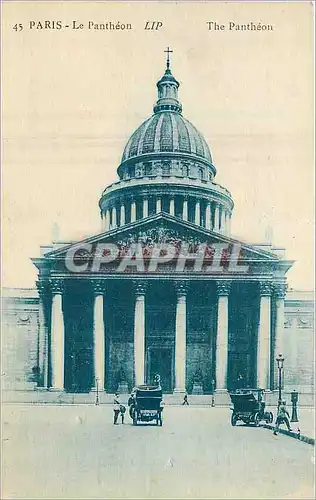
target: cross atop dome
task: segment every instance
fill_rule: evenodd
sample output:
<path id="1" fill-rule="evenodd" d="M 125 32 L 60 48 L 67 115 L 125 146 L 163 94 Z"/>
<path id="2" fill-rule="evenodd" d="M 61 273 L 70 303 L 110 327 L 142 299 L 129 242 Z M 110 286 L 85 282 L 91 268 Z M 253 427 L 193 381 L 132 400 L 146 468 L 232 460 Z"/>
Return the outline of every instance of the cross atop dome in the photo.
<path id="1" fill-rule="evenodd" d="M 164 51 L 167 55 L 166 62 L 166 66 L 168 70 L 170 67 L 170 54 L 173 53 L 173 49 L 172 51 L 168 46 L 167 49 Z"/>
<path id="2" fill-rule="evenodd" d="M 182 108 L 181 104 L 178 99 L 178 93 L 179 83 L 173 75 L 172 75 L 170 67 L 170 55 L 174 51 L 168 47 L 164 52 L 166 55 L 166 67 L 165 72 L 161 79 L 157 82 L 158 94 L 158 99 L 154 108 L 154 113 L 168 110 L 180 113 L 182 112 Z"/>

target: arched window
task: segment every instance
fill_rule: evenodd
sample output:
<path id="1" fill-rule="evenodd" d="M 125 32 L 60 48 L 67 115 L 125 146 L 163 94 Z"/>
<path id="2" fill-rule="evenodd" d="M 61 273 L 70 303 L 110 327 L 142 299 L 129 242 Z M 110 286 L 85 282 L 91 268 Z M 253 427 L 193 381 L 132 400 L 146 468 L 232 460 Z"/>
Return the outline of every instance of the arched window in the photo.
<path id="1" fill-rule="evenodd" d="M 162 167 L 162 175 L 170 175 L 170 163 L 168 162 L 163 162 Z"/>
<path id="2" fill-rule="evenodd" d="M 145 175 L 147 176 L 152 175 L 152 163 L 150 162 L 148 162 L 144 164 L 145 168 Z"/>
<path id="3" fill-rule="evenodd" d="M 204 170 L 203 168 L 199 168 L 198 172 L 199 178 L 200 180 L 204 180 Z"/>
<path id="4" fill-rule="evenodd" d="M 184 177 L 188 177 L 190 172 L 189 169 L 189 164 L 185 162 L 183 162 L 182 165 L 182 174 Z"/>

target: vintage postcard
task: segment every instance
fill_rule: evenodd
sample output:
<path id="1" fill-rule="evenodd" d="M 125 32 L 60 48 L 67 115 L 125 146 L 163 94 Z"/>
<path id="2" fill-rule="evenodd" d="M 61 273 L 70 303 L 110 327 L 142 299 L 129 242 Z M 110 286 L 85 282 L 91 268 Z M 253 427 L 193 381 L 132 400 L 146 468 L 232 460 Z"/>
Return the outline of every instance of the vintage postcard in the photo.
<path id="1" fill-rule="evenodd" d="M 2 89 L 2 215 L 1 460 L 2 499 L 180 499 L 305 499 L 314 497 L 314 141 L 314 2 L 246 2 L 1 1 Z"/>

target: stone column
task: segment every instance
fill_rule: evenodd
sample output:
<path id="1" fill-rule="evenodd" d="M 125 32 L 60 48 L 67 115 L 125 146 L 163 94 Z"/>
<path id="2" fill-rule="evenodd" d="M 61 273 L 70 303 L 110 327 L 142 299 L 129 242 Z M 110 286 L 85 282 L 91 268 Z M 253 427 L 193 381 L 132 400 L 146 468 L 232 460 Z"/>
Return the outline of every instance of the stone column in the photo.
<path id="1" fill-rule="evenodd" d="M 273 353 L 273 362 L 274 388 L 277 388 L 278 382 L 277 377 L 278 373 L 276 359 L 280 353 L 284 354 L 284 302 L 286 291 L 286 283 L 274 283 L 273 289 L 275 300 L 275 311 L 276 315 L 275 320 L 275 337 Z"/>
<path id="2" fill-rule="evenodd" d="M 175 387 L 174 392 L 179 393 L 186 392 L 186 304 L 187 286 L 185 282 L 178 282 L 176 285 L 177 300 L 176 311 L 175 343 Z"/>
<path id="3" fill-rule="evenodd" d="M 148 200 L 149 199 L 145 198 L 143 200 L 143 218 L 144 218 L 148 217 L 149 213 L 148 204 Z"/>
<path id="4" fill-rule="evenodd" d="M 184 196 L 183 203 L 183 220 L 188 221 L 188 199 L 185 197 Z"/>
<path id="5" fill-rule="evenodd" d="M 131 222 L 135 222 L 136 220 L 136 200 L 132 200 L 131 207 Z"/>
<path id="6" fill-rule="evenodd" d="M 229 324 L 228 307 L 229 295 L 231 287 L 231 281 L 217 281 L 218 307 L 217 332 L 216 353 L 216 390 L 227 390 L 228 357 L 228 328 Z"/>
<path id="7" fill-rule="evenodd" d="M 170 206 L 169 211 L 170 215 L 174 216 L 175 214 L 175 201 L 173 197 L 170 200 Z"/>
<path id="8" fill-rule="evenodd" d="M 62 279 L 51 279 L 50 283 L 52 295 L 51 329 L 51 374 L 51 388 L 57 390 L 64 390 L 64 321 L 62 305 L 62 299 L 64 288 L 64 284 Z"/>
<path id="9" fill-rule="evenodd" d="M 215 207 L 214 224 L 214 231 L 219 232 L 219 215 L 220 217 L 219 210 L 219 206 L 216 202 Z"/>
<path id="10" fill-rule="evenodd" d="M 220 230 L 221 234 L 225 234 L 225 226 L 226 228 L 225 221 L 225 211 L 223 207 L 222 208 L 222 209 L 220 213 Z"/>
<path id="11" fill-rule="evenodd" d="M 112 229 L 117 227 L 117 216 L 116 207 L 113 207 L 112 210 L 112 226 L 111 224 Z"/>
<path id="12" fill-rule="evenodd" d="M 271 331 L 271 283 L 267 281 L 259 282 L 260 298 L 260 309 L 258 331 L 257 360 L 257 388 L 266 389 L 270 388 L 270 353 Z"/>
<path id="13" fill-rule="evenodd" d="M 101 212 L 101 232 L 105 231 L 106 229 L 106 220 L 105 213 Z"/>
<path id="14" fill-rule="evenodd" d="M 48 332 L 46 319 L 45 314 L 45 300 L 47 296 L 48 290 L 47 285 L 42 280 L 36 281 L 39 297 L 39 304 L 38 327 L 38 373 L 37 386 L 48 388 Z"/>
<path id="15" fill-rule="evenodd" d="M 123 200 L 120 208 L 120 226 L 124 226 L 125 224 L 126 215 L 125 212 L 125 205 Z"/>
<path id="16" fill-rule="evenodd" d="M 105 215 L 105 231 L 108 231 L 110 227 L 110 211 L 108 210 L 106 210 Z"/>
<path id="17" fill-rule="evenodd" d="M 104 280 L 100 279 L 92 280 L 92 287 L 94 296 L 93 319 L 93 342 L 94 364 L 94 389 L 98 379 L 99 389 L 103 392 L 105 385 L 105 340 L 104 317 L 103 297 L 104 295 Z"/>
<path id="18" fill-rule="evenodd" d="M 211 206 L 210 202 L 207 202 L 206 206 L 205 215 L 205 228 L 209 230 L 211 229 Z"/>
<path id="19" fill-rule="evenodd" d="M 196 225 L 200 226 L 200 201 L 196 201 L 195 208 L 195 223 Z"/>
<path id="20" fill-rule="evenodd" d="M 228 212 L 227 215 L 227 235 L 230 236 L 231 232 L 231 213 Z"/>
<path id="21" fill-rule="evenodd" d="M 156 213 L 158 213 L 162 211 L 162 206 L 161 199 L 159 196 L 156 200 Z"/>
<path id="22" fill-rule="evenodd" d="M 139 385 L 144 384 L 145 378 L 145 292 L 146 288 L 144 282 L 135 282 L 135 302 L 134 325 L 134 365 L 135 381 L 135 385 Z"/>

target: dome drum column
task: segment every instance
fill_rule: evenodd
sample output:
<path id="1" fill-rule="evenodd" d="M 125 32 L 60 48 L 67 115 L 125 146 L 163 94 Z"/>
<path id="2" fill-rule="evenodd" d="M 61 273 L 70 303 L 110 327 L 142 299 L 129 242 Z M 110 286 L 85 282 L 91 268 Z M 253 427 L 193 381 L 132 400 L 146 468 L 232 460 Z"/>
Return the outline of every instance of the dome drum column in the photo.
<path id="1" fill-rule="evenodd" d="M 195 225 L 201 226 L 200 225 L 201 213 L 201 209 L 200 202 L 198 199 L 195 203 Z"/>
<path id="2" fill-rule="evenodd" d="M 125 223 L 125 205 L 124 201 L 121 202 L 120 211 L 120 226 L 121 226 L 125 225 L 126 221 Z"/>
<path id="3" fill-rule="evenodd" d="M 117 210 L 115 206 L 112 209 L 112 215 L 111 228 L 113 229 L 117 227 Z"/>
<path id="4" fill-rule="evenodd" d="M 211 207 L 210 202 L 207 202 L 206 206 L 205 215 L 205 228 L 209 230 L 211 229 Z"/>
<path id="5" fill-rule="evenodd" d="M 188 221 L 188 199 L 189 198 L 185 197 L 183 199 L 183 207 L 182 216 L 183 220 Z"/>
<path id="6" fill-rule="evenodd" d="M 220 232 L 221 234 L 225 234 L 225 211 L 223 206 L 221 206 L 220 209 Z"/>
<path id="7" fill-rule="evenodd" d="M 162 201 L 160 196 L 158 196 L 156 200 L 156 214 L 160 213 L 162 210 Z"/>
<path id="8" fill-rule="evenodd" d="M 104 226 L 105 231 L 108 231 L 110 227 L 110 211 L 108 208 L 105 212 L 105 217 L 104 215 L 105 219 Z"/>
<path id="9" fill-rule="evenodd" d="M 169 211 L 170 215 L 175 216 L 175 201 L 174 197 L 171 197 L 170 200 Z"/>
<path id="10" fill-rule="evenodd" d="M 133 199 L 131 205 L 131 222 L 135 222 L 136 220 L 136 201 L 137 200 Z"/>
<path id="11" fill-rule="evenodd" d="M 219 232 L 220 226 L 220 219 L 219 204 L 215 203 L 214 223 L 214 231 Z"/>
<path id="12" fill-rule="evenodd" d="M 231 213 L 229 212 L 226 214 L 228 215 L 227 222 L 227 235 L 230 236 L 231 232 Z"/>
<path id="13" fill-rule="evenodd" d="M 148 198 L 143 198 L 143 218 L 144 218 L 148 217 L 149 213 Z"/>

